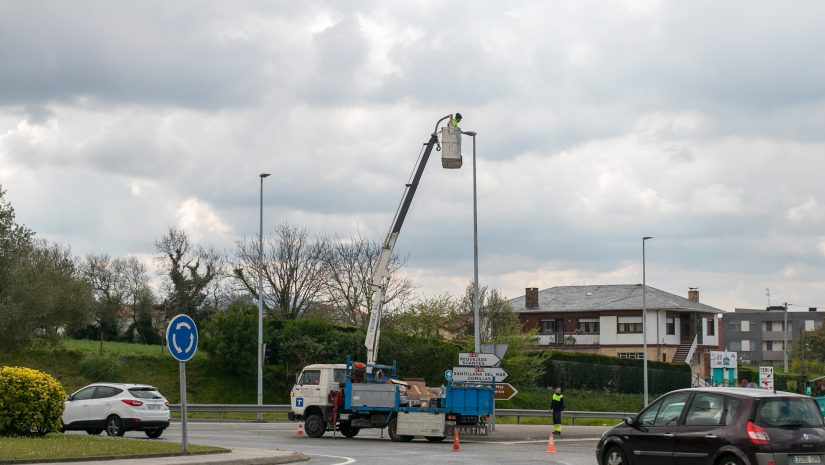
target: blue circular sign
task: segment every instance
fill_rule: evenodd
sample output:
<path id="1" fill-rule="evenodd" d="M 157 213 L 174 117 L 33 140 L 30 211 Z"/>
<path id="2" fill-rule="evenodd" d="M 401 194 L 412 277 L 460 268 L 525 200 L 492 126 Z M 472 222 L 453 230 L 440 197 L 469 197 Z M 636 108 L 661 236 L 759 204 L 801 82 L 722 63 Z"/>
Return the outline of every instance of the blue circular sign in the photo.
<path id="1" fill-rule="evenodd" d="M 178 361 L 185 362 L 191 359 L 194 355 L 197 349 L 198 341 L 198 332 L 194 321 L 188 315 L 180 314 L 173 318 L 168 325 L 166 333 L 167 343 L 170 354 Z"/>
<path id="2" fill-rule="evenodd" d="M 451 370 L 446 370 L 444 374 L 444 376 L 447 382 L 452 382 L 453 380 L 453 371 Z"/>

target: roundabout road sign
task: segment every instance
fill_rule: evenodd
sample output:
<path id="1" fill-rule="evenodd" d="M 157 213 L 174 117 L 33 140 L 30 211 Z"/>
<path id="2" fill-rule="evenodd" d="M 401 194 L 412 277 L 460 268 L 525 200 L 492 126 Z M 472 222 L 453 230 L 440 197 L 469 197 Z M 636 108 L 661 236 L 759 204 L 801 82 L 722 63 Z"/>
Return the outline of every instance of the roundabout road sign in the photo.
<path id="1" fill-rule="evenodd" d="M 197 349 L 198 341 L 198 332 L 194 321 L 188 315 L 180 314 L 173 318 L 168 325 L 166 333 L 168 347 L 171 355 L 177 360 L 181 362 L 185 362 L 191 359 L 194 355 Z"/>

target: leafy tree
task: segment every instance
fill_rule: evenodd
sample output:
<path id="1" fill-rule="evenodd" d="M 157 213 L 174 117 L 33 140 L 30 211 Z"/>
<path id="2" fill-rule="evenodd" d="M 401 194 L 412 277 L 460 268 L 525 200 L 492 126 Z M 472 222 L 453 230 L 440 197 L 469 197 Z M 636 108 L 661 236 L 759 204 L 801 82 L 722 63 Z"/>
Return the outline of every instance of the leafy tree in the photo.
<path id="1" fill-rule="evenodd" d="M 825 375 L 825 325 L 822 325 L 814 331 L 803 331 L 802 335 L 798 342 L 792 346 L 791 361 L 790 368 L 792 372 L 799 373 L 812 377 Z"/>
<path id="2" fill-rule="evenodd" d="M 3 287 L 4 298 L 0 305 L 0 347 L 10 351 L 19 350 L 28 347 L 36 340 L 52 345 L 56 344 L 62 331 L 87 320 L 90 307 L 91 292 L 73 260 L 69 249 L 42 241 L 35 241 L 30 249 L 13 261 L 8 271 L 10 277 Z"/>
<path id="3" fill-rule="evenodd" d="M 293 381 L 294 374 L 306 365 L 316 363 L 344 363 L 348 354 L 357 359 L 364 359 L 366 352 L 363 343 L 365 333 L 364 329 L 348 326 L 336 325 L 322 318 L 316 317 L 308 317 L 300 319 L 274 322 L 274 331 L 270 343 L 270 357 L 269 362 L 280 364 L 280 373 L 282 381 L 288 383 Z"/>
<path id="4" fill-rule="evenodd" d="M 207 322 L 201 333 L 203 350 L 210 355 L 210 360 L 220 372 L 252 377 L 257 373 L 257 336 L 257 306 L 248 301 L 235 301 L 225 310 L 217 313 Z"/>
<path id="5" fill-rule="evenodd" d="M 292 319 L 302 316 L 311 305 L 320 298 L 326 280 L 327 270 L 324 260 L 327 250 L 326 239 L 310 239 L 306 229 L 284 224 L 276 228 L 275 235 L 264 238 L 263 267 L 264 305 L 279 318 Z M 255 237 L 236 242 L 238 262 L 233 271 L 234 276 L 244 289 L 257 300 L 259 285 L 259 239 Z"/>
<path id="6" fill-rule="evenodd" d="M 206 299 L 210 283 L 222 276 L 224 257 L 214 249 L 193 245 L 184 231 L 170 227 L 166 235 L 155 241 L 155 246 L 158 253 L 157 258 L 167 274 L 169 284 L 163 306 L 169 318 L 181 313 L 189 314 L 199 324 L 206 320 L 207 315 L 202 312 L 202 305 Z"/>
<path id="7" fill-rule="evenodd" d="M 394 328 L 397 332 L 419 337 L 434 339 L 443 339 L 442 331 L 452 329 L 460 320 L 461 312 L 459 303 L 449 295 L 445 294 L 413 303 L 408 307 L 389 316 L 385 326 Z"/>
<path id="8" fill-rule="evenodd" d="M 540 349 L 536 335 L 537 329 L 525 330 L 520 323 L 517 314 L 503 295 L 496 289 L 489 290 L 485 285 L 479 289 L 480 317 L 480 334 L 483 343 L 497 343 L 508 344 L 508 349 L 501 365 L 509 375 L 507 382 L 523 386 L 528 385 L 534 385 L 544 372 L 545 361 L 549 356 L 549 352 Z M 467 286 L 462 302 L 462 308 L 473 309 L 472 303 L 473 287 L 472 283 Z M 473 349 L 472 336 L 464 345 L 469 350 Z"/>

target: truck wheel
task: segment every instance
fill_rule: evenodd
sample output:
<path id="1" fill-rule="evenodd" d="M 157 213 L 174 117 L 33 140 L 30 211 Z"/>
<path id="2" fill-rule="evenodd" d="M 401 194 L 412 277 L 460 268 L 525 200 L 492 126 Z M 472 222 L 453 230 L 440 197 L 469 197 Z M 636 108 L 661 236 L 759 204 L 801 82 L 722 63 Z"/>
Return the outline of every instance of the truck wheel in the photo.
<path id="1" fill-rule="evenodd" d="M 425 439 L 430 442 L 440 442 L 444 440 L 445 438 L 445 436 L 426 436 Z"/>
<path id="2" fill-rule="evenodd" d="M 341 423 L 339 427 L 341 434 L 348 438 L 354 437 L 360 432 L 360 428 L 354 427 L 349 423 Z"/>
<path id="3" fill-rule="evenodd" d="M 392 418 L 389 422 L 387 426 L 389 436 L 392 441 L 397 442 L 409 442 L 413 440 L 413 436 L 405 435 L 401 435 L 397 434 L 397 418 Z"/>
<path id="4" fill-rule="evenodd" d="M 305 418 L 304 430 L 308 436 L 314 438 L 318 438 L 322 437 L 325 432 L 326 426 L 325 422 L 321 416 L 317 414 L 313 414 Z"/>

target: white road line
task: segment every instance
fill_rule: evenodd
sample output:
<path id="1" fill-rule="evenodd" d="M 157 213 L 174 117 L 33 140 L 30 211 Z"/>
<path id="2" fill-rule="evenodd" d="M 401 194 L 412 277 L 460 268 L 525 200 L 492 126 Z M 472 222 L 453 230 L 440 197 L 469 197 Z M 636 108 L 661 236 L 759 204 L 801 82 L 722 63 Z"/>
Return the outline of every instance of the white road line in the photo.
<path id="1" fill-rule="evenodd" d="M 546 443 L 548 440 L 528 440 L 524 441 L 510 441 L 506 442 L 492 441 L 477 441 L 480 442 L 488 442 L 496 444 L 500 444 L 513 445 L 518 444 L 541 443 Z M 572 442 L 593 441 L 597 441 L 601 438 L 568 438 L 564 439 L 554 439 L 554 443 L 563 442 Z"/>
<path id="2" fill-rule="evenodd" d="M 336 458 L 345 459 L 345 461 L 343 462 L 332 464 L 330 465 L 347 465 L 352 464 L 357 462 L 357 459 L 341 456 L 324 455 L 316 454 L 309 454 L 307 455 L 323 457 Z"/>

